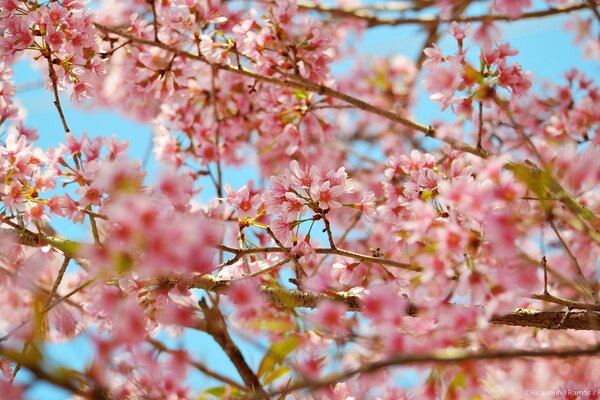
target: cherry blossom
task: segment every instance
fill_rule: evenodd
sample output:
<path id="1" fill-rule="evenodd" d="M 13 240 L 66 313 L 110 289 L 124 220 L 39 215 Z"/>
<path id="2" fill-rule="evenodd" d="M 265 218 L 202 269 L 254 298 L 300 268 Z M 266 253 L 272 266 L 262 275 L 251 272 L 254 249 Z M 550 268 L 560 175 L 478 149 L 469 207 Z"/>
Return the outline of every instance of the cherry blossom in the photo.
<path id="1" fill-rule="evenodd" d="M 134 1 L 88 3 L 78 0 L 40 2 L 0 0 L 0 388 L 5 398 L 27 398 L 40 381 L 59 387 L 74 398 L 180 399 L 202 398 L 387 399 L 422 398 L 520 398 L 553 389 L 562 397 L 597 398 L 598 311 L 600 96 L 594 75 L 576 68 L 578 60 L 562 60 L 563 75 L 549 82 L 528 69 L 521 44 L 501 32 L 536 19 L 553 29 L 560 14 L 585 58 L 599 60 L 598 19 L 593 4 L 499 0 L 478 4 L 451 2 L 380 4 L 347 0 L 336 2 Z M 73 123 L 74 106 L 112 110 L 151 128 L 154 162 L 132 158 L 134 143 Z M 43 105 L 54 115 L 34 130 L 20 101 L 20 60 L 33 63 L 45 86 Z M 426 44 L 410 57 L 388 32 L 393 48 L 386 56 L 361 52 L 374 29 L 395 33 L 411 23 Z M 93 350 L 83 366 L 50 355 L 51 343 L 71 344 L 83 339 Z M 438 121 L 423 111 L 423 104 L 447 110 Z M 212 350 L 229 360 L 224 372 Z M 419 376 L 405 382 L 406 373 Z"/>

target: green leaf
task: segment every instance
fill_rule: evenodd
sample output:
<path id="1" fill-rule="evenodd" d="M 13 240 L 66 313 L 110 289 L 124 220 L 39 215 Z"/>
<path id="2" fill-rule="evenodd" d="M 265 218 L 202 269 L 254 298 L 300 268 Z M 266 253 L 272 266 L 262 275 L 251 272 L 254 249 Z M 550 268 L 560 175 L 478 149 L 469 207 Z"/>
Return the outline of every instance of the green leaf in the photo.
<path id="1" fill-rule="evenodd" d="M 296 99 L 300 101 L 303 101 L 307 99 L 308 98 L 308 94 L 305 90 L 301 89 L 296 89 L 295 94 Z"/>
<path id="2" fill-rule="evenodd" d="M 295 325 L 293 321 L 289 320 L 272 318 L 274 319 L 266 319 L 254 321 L 249 323 L 249 326 L 255 329 L 265 330 L 271 332 L 276 332 L 284 334 L 294 330 Z"/>
<path id="3" fill-rule="evenodd" d="M 464 371 L 460 371 L 454 378 L 450 384 L 450 388 L 456 389 L 457 388 L 463 387 L 465 386 L 465 382 Z"/>
<path id="4" fill-rule="evenodd" d="M 274 373 L 274 368 L 285 360 L 289 353 L 290 353 L 300 344 L 300 339 L 295 336 L 291 336 L 273 344 L 267 352 L 260 364 L 258 372 L 259 378 L 265 377 L 268 373 Z"/>
<path id="5" fill-rule="evenodd" d="M 227 388 L 224 386 L 218 386 L 205 390 L 202 394 L 207 394 L 219 398 L 225 398 L 225 396 L 229 394 L 229 398 L 238 398 L 242 397 L 242 393 L 238 388 L 232 387 Z M 200 399 L 207 397 L 201 395 Z"/>
<path id="6" fill-rule="evenodd" d="M 263 380 L 263 382 L 267 385 L 268 385 L 285 375 L 289 373 L 291 371 L 289 367 L 285 366 L 282 366 L 266 374 Z"/>
<path id="7" fill-rule="evenodd" d="M 259 156 L 265 153 L 274 147 L 277 143 L 276 139 L 275 141 L 274 139 L 271 143 L 261 149 L 258 150 L 258 154 Z"/>

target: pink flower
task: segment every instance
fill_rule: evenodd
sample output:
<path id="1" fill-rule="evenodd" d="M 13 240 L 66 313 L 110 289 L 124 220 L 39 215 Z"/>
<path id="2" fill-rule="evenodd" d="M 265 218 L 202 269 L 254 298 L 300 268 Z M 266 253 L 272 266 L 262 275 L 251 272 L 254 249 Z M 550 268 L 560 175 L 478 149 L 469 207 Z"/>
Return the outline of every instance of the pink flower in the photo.
<path id="1" fill-rule="evenodd" d="M 255 215 L 257 207 L 260 203 L 260 196 L 256 193 L 251 193 L 252 185 L 245 185 L 236 192 L 233 189 L 228 183 L 224 187 L 227 196 L 225 200 L 227 204 L 236 207 L 238 210 L 238 217 L 246 217 Z"/>
<path id="2" fill-rule="evenodd" d="M 363 315 L 377 323 L 382 323 L 391 322 L 395 319 L 404 314 L 408 306 L 408 302 L 403 298 L 398 295 L 398 290 L 390 283 L 385 285 L 371 285 L 368 291 L 361 300 L 361 308 Z"/>
<path id="3" fill-rule="evenodd" d="M 191 175 L 191 173 L 185 173 L 179 174 L 173 169 L 166 169 L 162 175 L 158 187 L 161 193 L 166 196 L 174 207 L 179 208 L 183 208 L 188 205 L 194 193 L 194 179 Z"/>
<path id="4" fill-rule="evenodd" d="M 317 326 L 327 332 L 333 333 L 337 335 L 345 335 L 348 331 L 348 327 L 345 320 L 345 314 L 347 310 L 346 306 L 339 302 L 327 301 L 322 301 L 310 316 L 310 320 Z"/>
<path id="5" fill-rule="evenodd" d="M 287 244 L 291 240 L 292 234 L 291 227 L 291 223 L 283 216 L 279 216 L 271 222 L 270 227 L 274 234 L 282 243 Z"/>
<path id="6" fill-rule="evenodd" d="M 147 326 L 146 319 L 141 308 L 134 299 L 129 297 L 126 299 L 121 301 L 116 310 L 115 314 L 111 316 L 113 333 L 115 339 L 122 343 L 133 345 L 142 341 L 146 337 L 147 331 Z"/>
<path id="7" fill-rule="evenodd" d="M 90 186 L 86 187 L 87 186 L 82 186 L 76 191 L 84 196 L 80 199 L 80 203 L 81 207 L 85 208 L 89 205 L 100 205 L 103 197 L 103 192 L 99 188 Z"/>
<path id="8" fill-rule="evenodd" d="M 301 240 L 303 241 L 300 241 L 290 250 L 292 254 L 294 254 L 298 256 L 299 257 L 303 257 L 307 260 L 305 261 L 310 261 L 312 258 L 316 256 L 316 254 L 314 250 L 310 244 L 305 240 Z"/>
<path id="9" fill-rule="evenodd" d="M 427 57 L 423 63 L 423 67 L 431 67 L 438 64 L 442 64 L 443 58 L 441 51 L 434 42 L 433 47 L 426 47 L 423 51 Z"/>
<path id="10" fill-rule="evenodd" d="M 518 18 L 522 13 L 524 9 L 532 6 L 532 0 L 495 0 L 491 3 L 494 10 L 500 13 L 504 13 L 513 19 Z"/>
<path id="11" fill-rule="evenodd" d="M 249 312 L 253 312 L 267 307 L 267 302 L 262 293 L 258 289 L 256 281 L 247 279 L 245 280 L 233 282 L 228 289 L 227 292 L 228 297 L 242 314 Z"/>
<path id="12" fill-rule="evenodd" d="M 427 91 L 432 92 L 446 92 L 450 91 L 454 92 L 458 87 L 460 80 L 460 71 L 455 63 L 445 63 L 434 65 L 428 68 L 428 72 L 424 81 L 424 84 Z"/>
<path id="13" fill-rule="evenodd" d="M 462 27 L 455 21 L 453 21 L 450 26 L 449 33 L 459 42 L 459 46 L 461 46 L 463 41 L 469 34 L 471 28 L 470 23 L 468 23 L 463 27 Z"/>
<path id="14" fill-rule="evenodd" d="M 342 204 L 335 200 L 344 192 L 344 187 L 340 186 L 331 187 L 331 181 L 326 181 L 319 185 L 313 185 L 311 188 L 311 194 L 314 199 L 318 202 L 318 206 L 322 209 L 338 208 L 342 207 Z"/>
<path id="15" fill-rule="evenodd" d="M 369 191 L 363 197 L 358 205 L 358 207 L 362 214 L 369 223 L 374 218 L 376 214 L 375 206 L 376 208 L 375 197 L 373 192 Z"/>

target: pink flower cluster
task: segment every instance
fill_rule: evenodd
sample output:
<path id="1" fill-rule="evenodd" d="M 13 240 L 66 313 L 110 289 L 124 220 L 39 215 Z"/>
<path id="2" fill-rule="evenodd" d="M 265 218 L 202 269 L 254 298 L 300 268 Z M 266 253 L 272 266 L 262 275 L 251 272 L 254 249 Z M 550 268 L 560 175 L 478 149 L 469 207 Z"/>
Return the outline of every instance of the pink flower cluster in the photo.
<path id="1" fill-rule="evenodd" d="M 92 95 L 91 81 L 104 72 L 102 60 L 97 56 L 99 50 L 96 40 L 96 32 L 92 22 L 92 17 L 84 10 L 84 2 L 79 0 L 54 1 L 39 5 L 28 1 L 2 0 L 0 4 L 0 50 L 5 61 L 12 62 L 16 53 L 31 50 L 45 61 L 45 67 L 54 69 L 54 73 L 50 71 L 50 80 L 56 80 L 60 89 L 68 84 L 73 86 L 73 97 L 79 101 Z"/>
<path id="2" fill-rule="evenodd" d="M 271 227 L 276 236 L 283 242 L 290 242 L 293 236 L 293 228 L 298 227 L 298 221 L 309 209 L 316 215 L 323 215 L 330 210 L 342 207 L 345 195 L 352 192 L 353 188 L 343 167 L 336 170 L 325 170 L 312 166 L 302 166 L 295 160 L 290 163 L 290 167 L 280 176 L 272 178 L 270 186 L 264 195 L 266 209 L 269 214 L 276 218 Z"/>
<path id="3" fill-rule="evenodd" d="M 103 247 L 92 246 L 90 256 L 98 267 L 98 272 L 118 275 L 130 271 L 142 278 L 147 278 L 172 274 L 189 276 L 197 273 L 204 274 L 211 272 L 215 268 L 213 247 L 218 242 L 220 235 L 219 225 L 210 220 L 199 211 L 192 212 L 179 201 L 173 201 L 182 195 L 189 201 L 192 194 L 183 187 L 191 182 L 184 177 L 181 184 L 163 181 L 151 197 L 142 193 L 113 197 L 98 211 L 106 215 L 109 222 L 99 221 L 102 234 Z M 179 185 L 183 186 L 174 190 L 165 188 Z M 169 197 L 175 193 L 179 194 L 175 197 Z"/>
<path id="4" fill-rule="evenodd" d="M 55 183 L 52 172 L 42 170 L 48 156 L 40 149 L 33 146 L 28 140 L 26 136 L 22 134 L 14 126 L 9 129 L 4 145 L 0 145 L 0 199 L 6 207 L 9 215 L 22 214 L 25 223 L 32 221 L 36 223 L 42 223 L 46 220 L 44 200 L 39 199 L 39 194 L 55 187 Z"/>
<path id="5" fill-rule="evenodd" d="M 443 111 L 450 106 L 453 112 L 471 118 L 473 102 L 482 102 L 488 107 L 497 99 L 499 87 L 506 90 L 510 93 L 511 102 L 525 95 L 531 86 L 529 75 L 518 63 L 508 63 L 507 58 L 519 54 L 508 43 L 498 44 L 481 50 L 479 58 L 479 68 L 475 68 L 467 59 L 468 48 L 464 48 L 464 40 L 470 36 L 470 23 L 463 28 L 453 21 L 450 28 L 450 32 L 457 42 L 458 49 L 456 54 L 444 56 L 439 48 L 435 45 L 424 50 L 427 58 L 423 65 L 427 68 L 427 73 L 424 83 L 426 90 L 431 93 L 430 99 L 440 103 Z M 457 96 L 457 92 L 465 92 L 466 96 Z"/>
<path id="6" fill-rule="evenodd" d="M 0 127 L 7 119 L 17 116 L 18 109 L 13 100 L 13 97 L 15 93 L 15 87 L 11 80 L 12 76 L 12 72 L 7 62 L 0 59 Z"/>
<path id="7" fill-rule="evenodd" d="M 233 33 L 243 38 L 239 45 L 240 52 L 254 62 L 258 71 L 270 75 L 276 74 L 300 76 L 318 82 L 325 82 L 328 76 L 329 65 L 335 56 L 334 44 L 331 39 L 335 36 L 320 21 L 309 18 L 299 18 L 296 2 L 292 0 L 278 0 L 274 7 L 270 9 L 264 26 L 260 26 L 252 19 L 244 20 L 237 26 L 233 28 Z"/>

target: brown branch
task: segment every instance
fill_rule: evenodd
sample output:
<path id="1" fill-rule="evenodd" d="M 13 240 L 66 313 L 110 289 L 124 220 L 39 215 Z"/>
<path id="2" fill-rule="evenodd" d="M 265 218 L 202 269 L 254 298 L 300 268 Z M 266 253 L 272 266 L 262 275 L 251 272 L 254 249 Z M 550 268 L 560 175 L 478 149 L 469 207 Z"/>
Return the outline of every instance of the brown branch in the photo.
<path id="1" fill-rule="evenodd" d="M 448 364 L 458 364 L 469 361 L 477 361 L 486 360 L 490 361 L 509 360 L 532 358 L 570 358 L 594 356 L 600 353 L 600 345 L 596 344 L 590 347 L 566 349 L 549 349 L 485 351 L 473 352 L 462 350 L 442 350 L 429 354 L 412 354 L 400 355 L 384 360 L 374 362 L 340 373 L 331 375 L 321 380 L 300 382 L 288 386 L 283 390 L 273 393 L 272 396 L 283 395 L 304 389 L 314 390 L 344 381 L 356 375 L 373 373 L 386 368 L 408 365 L 429 364 L 443 365 Z"/>
<path id="2" fill-rule="evenodd" d="M 58 92 L 58 88 L 57 81 L 58 77 L 54 69 L 54 65 L 52 61 L 50 53 L 50 49 L 47 49 L 48 53 L 45 57 L 47 60 L 49 72 L 49 76 L 51 83 L 55 100 L 54 99 L 54 104 L 57 110 L 63 126 L 65 133 L 70 132 L 64 113 L 62 109 Z"/>
<path id="3" fill-rule="evenodd" d="M 600 319 L 595 311 L 600 311 L 600 305 L 596 305 L 572 302 L 549 295 L 532 295 L 533 299 L 547 301 L 577 309 L 587 310 L 590 312 L 572 312 L 562 325 L 558 324 L 564 316 L 564 312 L 552 312 L 527 309 L 519 309 L 512 313 L 501 315 L 494 315 L 489 322 L 494 324 L 552 329 L 600 330 Z M 321 301 L 332 301 L 345 303 L 349 311 L 361 311 L 360 296 L 347 292 L 338 292 L 324 293 L 301 290 L 288 289 L 264 285 L 260 285 L 259 289 L 275 306 L 282 307 L 315 308 Z M 196 277 L 186 282 L 187 287 L 207 290 L 216 293 L 226 293 L 232 281 L 217 278 L 210 275 Z M 408 308 L 407 315 L 415 317 L 419 316 L 419 308 L 412 304 Z"/>
<path id="4" fill-rule="evenodd" d="M 354 252 L 339 248 L 315 248 L 314 250 L 316 254 L 324 254 L 337 255 L 352 258 L 361 261 L 370 262 L 404 269 L 417 272 L 421 272 L 422 268 L 414 265 L 403 263 L 389 259 L 376 257 Z M 261 247 L 255 248 L 239 249 L 224 245 L 218 245 L 217 249 L 225 251 L 234 254 L 233 258 L 225 262 L 223 266 L 227 265 L 231 265 L 247 254 L 266 253 L 289 253 L 291 249 L 290 247 Z"/>
<path id="5" fill-rule="evenodd" d="M 382 117 L 396 123 L 423 133 L 429 137 L 436 138 L 436 131 L 432 126 L 419 123 L 406 118 L 395 112 L 377 107 L 372 104 L 329 87 L 298 76 L 283 78 L 262 75 L 253 71 L 237 66 L 210 62 L 201 54 L 194 54 L 164 43 L 142 38 L 127 32 L 100 24 L 95 22 L 96 29 L 106 33 L 111 33 L 128 39 L 132 42 L 160 48 L 182 57 L 203 62 L 215 68 L 243 75 L 253 79 L 284 87 L 303 90 L 338 99 L 359 109 Z M 488 153 L 467 144 L 461 143 L 451 138 L 437 138 L 453 147 L 454 149 L 484 157 L 488 157 Z"/>
<path id="6" fill-rule="evenodd" d="M 92 212 L 92 208 L 90 204 L 87 208 L 88 212 L 89 211 L 88 215 L 90 222 L 93 237 L 96 245 L 101 245 L 101 243 L 98 229 L 94 213 Z"/>
<path id="7" fill-rule="evenodd" d="M 269 397 L 263 388 L 257 376 L 248 365 L 239 349 L 232 340 L 228 332 L 226 323 L 223 316 L 217 306 L 210 307 L 203 298 L 199 304 L 205 315 L 207 321 L 211 321 L 207 325 L 207 331 L 220 346 L 227 355 L 240 374 L 241 377 L 254 394 L 256 399 L 269 399 Z"/>
<path id="8" fill-rule="evenodd" d="M 43 368 L 31 357 L 24 356 L 19 352 L 4 346 L 0 346 L 0 355 L 9 360 L 21 364 L 37 378 L 37 379 L 45 381 L 84 398 L 94 398 L 90 392 L 81 388 L 80 382 L 77 380 L 67 378 L 67 372 L 71 372 L 79 377 L 81 375 L 74 371 L 61 368 L 61 370 L 54 373 Z"/>
<path id="9" fill-rule="evenodd" d="M 479 100 L 479 106 L 478 104 L 479 111 L 478 116 L 479 118 L 478 125 L 477 148 L 482 148 L 483 128 L 483 102 Z"/>
<path id="10" fill-rule="evenodd" d="M 600 24 L 600 13 L 597 8 L 596 1 L 594 0 L 586 0 L 587 2 L 588 7 L 591 9 L 595 17 Z"/>
<path id="11" fill-rule="evenodd" d="M 234 381 L 230 378 L 220 374 L 208 368 L 203 364 L 197 361 L 193 360 L 188 360 L 189 364 L 205 375 L 211 377 L 247 393 L 249 390 L 248 388 Z M 168 347 L 161 342 L 157 340 L 151 338 L 147 338 L 146 341 L 156 348 L 158 351 L 172 353 L 177 351 Z"/>
<path id="12" fill-rule="evenodd" d="M 519 309 L 515 312 L 504 315 L 496 315 L 491 318 L 490 322 L 496 324 L 525 327 L 534 327 L 544 329 L 559 330 L 570 329 L 577 330 L 600 331 L 600 319 L 598 313 L 585 311 L 565 313 L 566 312 L 552 312 L 527 309 Z"/>
<path id="13" fill-rule="evenodd" d="M 524 13 L 516 19 L 507 15 L 493 15 L 489 14 L 470 16 L 462 16 L 449 19 L 445 19 L 434 16 L 428 16 L 389 18 L 378 17 L 372 13 L 357 9 L 343 9 L 312 3 L 299 2 L 298 7 L 302 9 L 326 13 L 335 17 L 348 18 L 352 18 L 366 21 L 368 27 L 387 26 L 414 25 L 434 25 L 448 23 L 455 21 L 460 23 L 473 22 L 515 22 L 527 19 L 533 19 L 540 18 L 579 11 L 590 7 L 587 3 L 555 7 Z"/>
<path id="14" fill-rule="evenodd" d="M 594 290 L 590 284 L 587 280 L 576 257 L 572 252 L 556 226 L 551 215 L 548 215 L 548 221 L 553 231 L 557 237 L 561 245 L 567 254 L 572 264 L 581 283 L 584 287 L 584 291 L 586 295 L 590 297 L 598 304 L 598 298 Z"/>
<path id="15" fill-rule="evenodd" d="M 548 293 L 543 294 L 535 294 L 530 297 L 536 300 L 544 301 L 567 307 L 574 309 L 593 311 L 600 312 L 600 304 L 593 304 L 577 302 L 562 298 L 554 296 Z"/>
<path id="16" fill-rule="evenodd" d="M 321 293 L 275 287 L 264 285 L 259 285 L 259 290 L 270 299 L 273 304 L 280 307 L 296 307 L 313 308 L 317 306 L 319 302 L 327 300 L 334 301 L 341 301 L 345 303 L 350 311 L 358 311 L 360 308 L 358 296 L 345 292 Z M 233 280 L 220 279 L 210 275 L 198 276 L 184 282 L 190 288 L 203 289 L 211 292 L 220 293 L 226 293 Z"/>
<path id="17" fill-rule="evenodd" d="M 150 5 L 153 18 L 152 22 L 153 26 L 154 34 L 154 41 L 159 42 L 158 34 L 159 30 L 157 18 L 155 0 L 147 0 L 147 1 Z"/>

